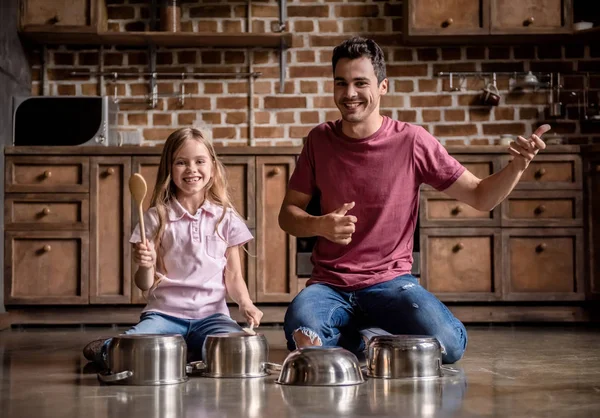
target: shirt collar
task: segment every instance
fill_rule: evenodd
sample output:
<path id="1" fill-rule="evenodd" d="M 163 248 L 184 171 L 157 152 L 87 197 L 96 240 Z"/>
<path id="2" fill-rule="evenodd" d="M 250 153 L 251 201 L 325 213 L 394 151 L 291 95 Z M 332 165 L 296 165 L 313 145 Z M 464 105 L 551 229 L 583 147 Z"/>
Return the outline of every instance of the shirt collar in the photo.
<path id="1" fill-rule="evenodd" d="M 176 221 L 181 219 L 186 215 L 191 218 L 196 219 L 200 216 L 202 210 L 207 213 L 211 215 L 217 215 L 217 205 L 206 199 L 197 212 L 193 215 L 188 212 L 180 203 L 175 197 L 170 202 L 168 206 L 168 216 L 170 221 Z"/>

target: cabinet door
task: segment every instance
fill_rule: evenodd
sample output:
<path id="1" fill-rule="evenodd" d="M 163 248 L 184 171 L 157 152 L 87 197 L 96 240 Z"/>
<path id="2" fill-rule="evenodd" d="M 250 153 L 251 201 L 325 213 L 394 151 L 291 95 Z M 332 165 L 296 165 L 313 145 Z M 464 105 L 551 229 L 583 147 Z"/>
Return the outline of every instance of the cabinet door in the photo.
<path id="1" fill-rule="evenodd" d="M 571 0 L 491 0 L 491 34 L 540 33 L 557 33 L 570 32 L 570 28 L 572 4 Z"/>
<path id="2" fill-rule="evenodd" d="M 31 25 L 38 26 L 42 25 L 61 26 L 77 26 L 81 27 L 90 25 L 90 2 L 93 0 L 55 0 L 51 1 L 45 0 L 21 0 L 21 26 L 26 27 Z"/>
<path id="3" fill-rule="evenodd" d="M 90 251 L 90 303 L 129 303 L 131 298 L 131 248 L 128 242 L 131 225 L 131 199 L 128 187 L 128 182 L 131 171 L 131 157 L 92 157 L 90 173 L 91 177 L 91 215 L 90 220 L 92 241 Z"/>
<path id="4" fill-rule="evenodd" d="M 88 304 L 88 287 L 89 265 L 88 261 L 89 247 L 89 237 L 87 231 L 5 231 L 5 301 L 6 305 L 37 304 L 51 305 L 64 304 Z"/>
<path id="5" fill-rule="evenodd" d="M 507 273 L 504 283 L 504 300 L 533 301 L 543 301 L 580 300 L 584 298 L 583 277 L 583 233 L 581 229 L 560 228 L 544 229 L 529 228 L 525 229 L 515 229 L 509 228 L 503 230 L 504 250 L 504 258 L 507 269 Z"/>
<path id="6" fill-rule="evenodd" d="M 500 229 L 478 228 L 422 228 L 420 232 L 421 252 L 421 264 L 422 268 L 420 280 L 422 285 L 441 299 L 445 301 L 491 301 L 499 299 L 502 293 L 501 278 L 501 240 Z"/>
<path id="7" fill-rule="evenodd" d="M 488 14 L 489 6 L 488 0 L 406 0 L 405 3 L 408 7 L 407 14 L 408 18 L 407 27 L 408 35 L 454 35 L 477 34 L 489 34 Z"/>
<path id="8" fill-rule="evenodd" d="M 144 212 L 149 208 L 155 185 L 160 161 L 160 157 L 150 156 L 152 157 L 134 157 L 132 163 L 132 173 L 140 173 L 144 178 L 147 185 L 147 192 L 142 205 Z M 139 222 L 138 211 L 135 202 L 131 201 L 131 223 L 130 227 L 126 232 L 126 239 L 128 243 L 132 231 Z M 146 302 L 141 290 L 135 284 L 132 279 L 131 284 L 131 302 L 135 304 L 142 304 Z M 131 257 L 130 267 L 131 265 L 131 278 L 137 269 L 137 265 L 133 261 Z M 131 252 L 131 244 L 128 244 Z"/>
<path id="9" fill-rule="evenodd" d="M 288 181 L 293 171 L 295 163 L 294 156 L 266 156 L 257 158 L 257 261 L 257 302 L 288 302 L 297 294 L 298 282 L 295 265 L 296 240 L 280 228 L 278 222 L 278 214 L 286 192 Z"/>
<path id="10" fill-rule="evenodd" d="M 587 290 L 591 298 L 596 299 L 600 299 L 600 160 L 589 162 L 589 175 L 587 183 L 587 190 L 586 190 L 588 210 L 587 216 L 588 232 L 588 240 L 590 248 L 589 253 L 589 264 L 590 272 L 589 285 Z"/>

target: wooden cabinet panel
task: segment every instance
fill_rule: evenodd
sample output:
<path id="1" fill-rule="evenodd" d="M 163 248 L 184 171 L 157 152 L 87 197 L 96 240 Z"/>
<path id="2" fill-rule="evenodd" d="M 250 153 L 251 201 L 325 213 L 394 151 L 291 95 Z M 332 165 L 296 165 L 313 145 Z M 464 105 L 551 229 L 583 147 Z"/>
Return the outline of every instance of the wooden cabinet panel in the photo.
<path id="1" fill-rule="evenodd" d="M 505 281 L 505 300 L 572 300 L 583 299 L 584 295 L 582 276 L 583 252 L 582 231 L 578 229 L 563 229 L 555 228 L 551 232 L 543 229 L 507 229 L 503 231 L 506 244 L 504 250 L 506 263 L 508 267 L 507 277 Z"/>
<path id="2" fill-rule="evenodd" d="M 5 226 L 7 230 L 22 229 L 41 230 L 39 229 L 87 230 L 89 222 L 89 198 L 87 194 L 7 194 L 5 200 Z"/>
<path id="3" fill-rule="evenodd" d="M 6 305 L 17 304 L 88 304 L 88 281 L 89 267 L 88 260 L 89 244 L 87 231 L 5 231 L 5 301 Z"/>
<path id="4" fill-rule="evenodd" d="M 587 236 L 589 245 L 589 257 L 588 261 L 589 275 L 589 284 L 587 290 L 591 299 L 600 299 L 600 160 L 587 161 L 587 168 L 588 176 L 586 184 L 587 198 L 587 217 L 588 232 Z M 597 154 L 593 157 L 598 158 Z"/>
<path id="5" fill-rule="evenodd" d="M 437 192 L 422 192 L 420 199 L 420 222 L 422 227 L 439 226 L 466 226 L 470 227 L 479 226 L 490 226 L 499 225 L 500 221 L 500 211 L 498 207 L 491 211 L 479 211 L 466 204 L 450 198 L 443 193 Z"/>
<path id="6" fill-rule="evenodd" d="M 143 176 L 147 184 L 147 192 L 143 202 L 143 209 L 145 213 L 149 209 L 151 200 L 156 182 L 157 175 L 160 162 L 160 157 L 150 156 L 152 157 L 134 157 L 132 161 L 132 173 L 138 173 Z M 135 284 L 131 279 L 131 302 L 135 304 L 145 304 L 146 302 L 141 290 Z M 138 210 L 135 206 L 135 202 L 131 201 L 131 223 L 130 230 L 126 232 L 127 243 L 133 230 L 139 223 Z M 131 256 L 131 278 L 135 273 L 137 266 Z M 129 246 L 131 252 L 131 244 Z"/>
<path id="7" fill-rule="evenodd" d="M 20 11 L 19 15 L 20 30 L 29 31 L 43 30 L 51 32 L 63 32 L 87 30 L 91 32 L 106 31 L 107 27 L 107 16 L 105 0 L 20 0 Z"/>
<path id="8" fill-rule="evenodd" d="M 570 227 L 583 225 L 583 213 L 581 192 L 575 191 L 514 191 L 503 205 L 503 217 L 502 224 L 506 226 L 536 226 L 540 227 L 559 226 L 565 226 Z"/>
<path id="9" fill-rule="evenodd" d="M 257 302 L 283 302 L 290 301 L 297 292 L 297 279 L 295 265 L 295 254 L 296 240 L 282 230 L 278 223 L 278 214 L 286 192 L 288 181 L 292 173 L 295 162 L 294 157 L 280 156 L 270 156 L 266 157 L 257 157 L 257 234 L 258 240 L 257 259 Z"/>
<path id="10" fill-rule="evenodd" d="M 495 300 L 501 296 L 501 288 L 500 241 L 501 237 L 499 230 L 486 228 L 455 229 L 445 228 L 423 228 L 421 232 L 421 284 L 441 299 L 448 301 L 473 300 Z"/>
<path id="11" fill-rule="evenodd" d="M 487 10 L 487 0 L 405 0 L 408 5 L 408 30 L 411 35 L 443 35 L 484 34 L 488 33 Z"/>
<path id="12" fill-rule="evenodd" d="M 38 157 L 29 156 L 25 157 L 7 157 L 5 170 L 5 192 L 34 192 L 50 192 L 65 193 L 88 192 L 89 186 L 89 163 L 87 157 Z"/>
<path id="13" fill-rule="evenodd" d="M 90 303 L 129 303 L 131 295 L 131 247 L 128 241 L 131 228 L 131 199 L 128 187 L 128 181 L 131 174 L 131 157 L 93 157 L 91 161 L 91 233 L 92 239 L 90 251 Z"/>
<path id="14" fill-rule="evenodd" d="M 245 221 L 248 228 L 254 228 L 256 223 L 255 177 L 256 173 L 254 156 L 224 156 L 220 159 L 225 165 L 230 194 L 233 206 Z"/>
<path id="15" fill-rule="evenodd" d="M 541 154 L 536 156 L 525 171 L 515 189 L 518 190 L 526 189 L 539 190 L 547 190 L 582 189 L 582 179 L 581 160 L 580 156 L 571 154 L 561 155 L 557 155 L 549 154 L 545 155 Z M 513 159 L 509 157 L 504 157 L 502 163 L 502 168 Z"/>
<path id="16" fill-rule="evenodd" d="M 571 13 L 570 8 L 570 1 L 560 0 L 491 0 L 491 34 L 519 33 L 551 33 L 570 32 Z"/>

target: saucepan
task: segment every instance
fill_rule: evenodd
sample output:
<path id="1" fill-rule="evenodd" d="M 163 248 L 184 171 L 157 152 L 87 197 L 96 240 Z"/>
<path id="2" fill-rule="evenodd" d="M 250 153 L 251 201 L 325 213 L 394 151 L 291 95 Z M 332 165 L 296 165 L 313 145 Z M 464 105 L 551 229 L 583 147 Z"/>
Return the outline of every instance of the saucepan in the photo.
<path id="1" fill-rule="evenodd" d="M 240 378 L 261 377 L 269 375 L 273 371 L 281 371 L 281 365 L 268 362 L 269 349 L 266 337 L 259 333 L 252 335 L 245 332 L 211 335 L 206 338 L 203 349 L 203 361 L 192 362 L 188 367 L 189 373 L 200 372 L 201 376 L 219 378 Z"/>
<path id="2" fill-rule="evenodd" d="M 394 379 L 437 378 L 449 375 L 457 375 L 459 371 L 450 367 L 442 365 L 441 345 L 435 337 L 418 335 L 382 335 L 371 338 L 367 345 L 367 362 L 366 371 L 368 376 L 373 378 Z"/>

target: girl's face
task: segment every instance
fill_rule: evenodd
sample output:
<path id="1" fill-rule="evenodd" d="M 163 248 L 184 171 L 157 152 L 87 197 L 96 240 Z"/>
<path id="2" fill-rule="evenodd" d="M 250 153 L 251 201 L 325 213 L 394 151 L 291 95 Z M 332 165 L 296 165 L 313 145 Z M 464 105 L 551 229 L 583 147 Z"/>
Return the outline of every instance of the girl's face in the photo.
<path id="1" fill-rule="evenodd" d="M 177 188 L 177 196 L 193 196 L 204 192 L 205 187 L 212 177 L 214 168 L 213 162 L 209 152 L 206 146 L 200 142 L 192 139 L 187 139 L 182 146 L 174 156 L 171 175 L 174 182 Z"/>

